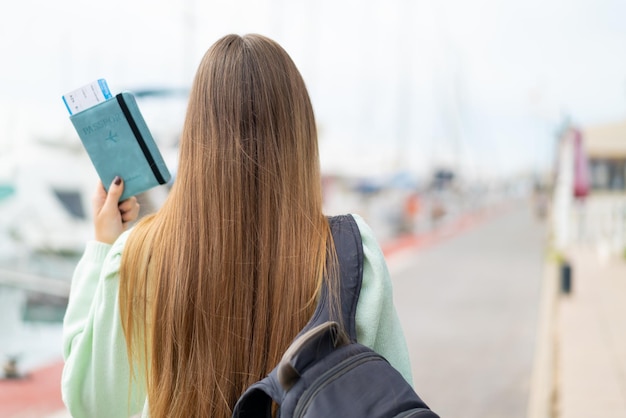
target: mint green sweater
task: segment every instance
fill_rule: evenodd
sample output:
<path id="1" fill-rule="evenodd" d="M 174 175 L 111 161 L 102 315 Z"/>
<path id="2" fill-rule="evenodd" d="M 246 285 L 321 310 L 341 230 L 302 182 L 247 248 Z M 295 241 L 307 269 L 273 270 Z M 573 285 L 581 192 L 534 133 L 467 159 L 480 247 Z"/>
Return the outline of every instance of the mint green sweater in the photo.
<path id="1" fill-rule="evenodd" d="M 130 388 L 131 383 L 125 339 L 122 329 L 118 305 L 119 271 L 121 255 L 129 232 L 125 232 L 113 245 L 92 241 L 87 243 L 85 251 L 74 272 L 68 305 L 63 326 L 63 350 L 65 362 L 62 378 L 62 391 L 63 401 L 74 418 L 125 417 L 136 415 L 148 416 L 145 389 L 137 386 Z M 372 231 L 360 216 L 354 215 L 362 236 L 364 255 L 363 284 L 357 306 L 356 321 L 358 341 L 383 355 L 405 378 L 408 382 L 412 383 L 411 370 L 407 346 L 393 302 L 391 280 L 382 252 Z M 131 382 L 144 382 L 143 377 L 138 376 Z"/>

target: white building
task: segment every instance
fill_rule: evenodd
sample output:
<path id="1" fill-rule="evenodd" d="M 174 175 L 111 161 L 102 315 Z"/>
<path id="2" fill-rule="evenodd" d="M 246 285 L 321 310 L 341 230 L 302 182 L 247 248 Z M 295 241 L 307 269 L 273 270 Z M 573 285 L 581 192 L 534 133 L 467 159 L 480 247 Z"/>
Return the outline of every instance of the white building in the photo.
<path id="1" fill-rule="evenodd" d="M 593 246 L 602 257 L 622 255 L 626 250 L 626 120 L 614 123 L 565 130 L 559 141 L 558 166 L 554 198 L 554 220 L 555 243 L 558 250 L 566 252 L 568 247 L 575 244 Z M 588 171 L 587 179 L 589 187 L 588 195 L 580 198 L 574 196 L 576 177 L 575 161 L 576 157 L 576 137 L 578 133 L 582 141 L 582 149 Z"/>

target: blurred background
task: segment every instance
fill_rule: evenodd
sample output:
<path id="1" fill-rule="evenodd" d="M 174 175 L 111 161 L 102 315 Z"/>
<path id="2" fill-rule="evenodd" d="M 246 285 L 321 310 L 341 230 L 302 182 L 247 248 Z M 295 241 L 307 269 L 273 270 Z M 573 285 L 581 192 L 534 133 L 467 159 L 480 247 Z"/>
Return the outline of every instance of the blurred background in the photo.
<path id="1" fill-rule="evenodd" d="M 291 55 L 308 85 L 318 124 L 326 213 L 360 213 L 373 229 L 390 264 L 398 311 L 407 333 L 417 392 L 442 416 L 484 417 L 569 416 L 567 379 L 583 379 L 566 358 L 610 356 L 600 387 L 613 381 L 611 404 L 626 417 L 626 341 L 611 331 L 592 351 L 572 354 L 562 347 L 579 347 L 586 338 L 567 331 L 570 321 L 579 323 L 579 306 L 615 306 L 615 310 L 596 316 L 607 330 L 620 329 L 620 301 L 626 290 L 617 277 L 622 274 L 626 248 L 626 3 L 620 0 L 437 0 L 294 0 L 111 0 L 105 3 L 88 0 L 24 0 L 0 4 L 0 340 L 0 417 L 66 417 L 58 390 L 62 364 L 61 329 L 73 269 L 92 233 L 90 200 L 97 176 L 69 120 L 61 95 L 103 77 L 114 94 L 127 89 L 134 94 L 171 171 L 176 172 L 177 145 L 191 81 L 203 54 L 211 44 L 226 33 L 261 33 L 278 41 Z M 140 196 L 144 213 L 157 209 L 167 194 L 167 185 Z M 609 303 L 596 292 L 588 301 L 583 291 L 590 277 L 606 277 L 600 288 L 612 297 Z"/>

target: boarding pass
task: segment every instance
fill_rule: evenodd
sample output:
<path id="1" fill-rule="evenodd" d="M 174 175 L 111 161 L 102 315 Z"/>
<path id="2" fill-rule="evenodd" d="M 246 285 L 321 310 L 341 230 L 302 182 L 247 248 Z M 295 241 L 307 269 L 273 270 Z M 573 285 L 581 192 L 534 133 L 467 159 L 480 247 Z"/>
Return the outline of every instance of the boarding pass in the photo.
<path id="1" fill-rule="evenodd" d="M 99 79 L 93 82 L 73 91 L 63 95 L 63 100 L 70 114 L 73 115 L 111 98 L 112 96 L 105 79 Z"/>

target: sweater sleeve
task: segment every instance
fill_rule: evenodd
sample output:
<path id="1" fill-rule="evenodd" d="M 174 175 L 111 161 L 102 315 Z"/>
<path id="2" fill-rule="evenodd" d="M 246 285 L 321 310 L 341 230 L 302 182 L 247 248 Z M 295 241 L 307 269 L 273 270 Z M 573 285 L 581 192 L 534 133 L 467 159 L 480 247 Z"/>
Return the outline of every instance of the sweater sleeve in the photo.
<path id="1" fill-rule="evenodd" d="M 146 394 L 134 384 L 130 392 L 131 381 L 124 334 L 122 329 L 118 305 L 119 271 L 121 252 L 126 235 L 122 235 L 113 246 L 93 241 L 87 243 L 86 249 L 74 272 L 68 304 L 63 324 L 63 351 L 65 362 L 62 377 L 62 394 L 64 403 L 74 418 L 89 417 L 119 417 L 132 415 L 141 411 Z"/>
<path id="2" fill-rule="evenodd" d="M 393 291 L 390 275 L 381 249 L 371 229 L 361 217 L 353 214 L 361 233 L 364 254 L 363 281 L 360 295 L 357 304 L 356 318 L 357 340 L 385 357 L 403 376 L 412 385 L 411 365 L 406 342 L 393 300 Z"/>

